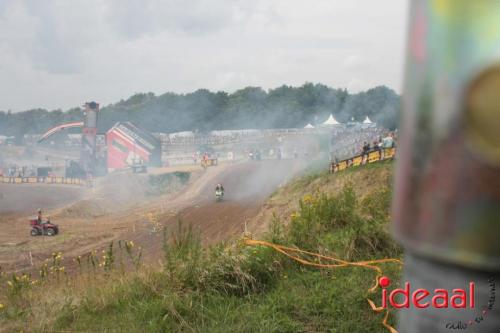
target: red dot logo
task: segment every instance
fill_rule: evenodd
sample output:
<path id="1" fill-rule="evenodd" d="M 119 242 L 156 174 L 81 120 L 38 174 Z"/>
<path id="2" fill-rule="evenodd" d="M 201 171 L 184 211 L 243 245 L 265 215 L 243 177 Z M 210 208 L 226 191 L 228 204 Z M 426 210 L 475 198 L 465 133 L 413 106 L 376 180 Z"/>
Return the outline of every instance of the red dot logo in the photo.
<path id="1" fill-rule="evenodd" d="M 384 276 L 383 276 L 379 279 L 379 283 L 380 287 L 385 288 L 389 286 L 391 282 L 391 281 L 388 277 Z"/>

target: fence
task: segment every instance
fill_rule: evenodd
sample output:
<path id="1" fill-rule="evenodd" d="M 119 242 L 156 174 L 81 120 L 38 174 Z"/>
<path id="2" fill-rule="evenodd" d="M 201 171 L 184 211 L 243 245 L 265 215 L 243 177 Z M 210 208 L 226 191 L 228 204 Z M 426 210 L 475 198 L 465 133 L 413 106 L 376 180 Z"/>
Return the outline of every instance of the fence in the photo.
<path id="1" fill-rule="evenodd" d="M 15 184 L 24 184 L 28 183 L 35 184 L 33 183 L 55 184 L 81 185 L 85 185 L 88 183 L 84 180 L 79 178 L 59 177 L 14 177 L 0 176 L 0 183 Z"/>
<path id="2" fill-rule="evenodd" d="M 343 160 L 337 163 L 333 161 L 330 165 L 330 173 L 338 172 L 346 169 L 350 167 L 362 165 L 368 163 L 372 163 L 385 160 L 392 159 L 395 157 L 396 152 L 396 148 L 385 148 L 383 149 L 369 152 L 368 154 L 364 154 L 358 155 L 348 159 Z"/>

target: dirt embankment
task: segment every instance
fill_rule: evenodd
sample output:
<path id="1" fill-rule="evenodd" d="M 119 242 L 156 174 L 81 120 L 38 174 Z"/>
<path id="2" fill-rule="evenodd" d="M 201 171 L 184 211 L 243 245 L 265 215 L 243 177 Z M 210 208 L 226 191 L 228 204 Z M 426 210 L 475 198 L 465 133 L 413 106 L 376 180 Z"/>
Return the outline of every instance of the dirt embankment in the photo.
<path id="1" fill-rule="evenodd" d="M 387 186 L 392 186 L 393 165 L 392 161 L 388 161 L 345 171 L 335 174 L 321 173 L 299 178 L 278 189 L 272 196 L 265 201 L 259 211 L 248 223 L 250 232 L 256 235 L 260 234 L 266 231 L 273 218 L 277 217 L 286 224 L 290 221 L 290 215 L 299 209 L 299 200 L 303 198 L 305 194 L 317 193 L 334 194 L 338 192 L 345 186 L 349 184 L 363 184 L 363 187 L 356 187 L 355 190 L 359 200 L 363 200 L 365 196 Z"/>
<path id="2" fill-rule="evenodd" d="M 162 256 L 161 250 L 162 236 L 161 230 L 163 226 L 175 227 L 180 219 L 187 225 L 191 225 L 200 232 L 205 244 L 241 235 L 247 222 L 256 216 L 268 196 L 304 168 L 306 161 L 295 160 L 293 161 L 272 161 L 250 162 L 231 165 L 225 164 L 192 173 L 187 185 L 178 184 L 165 194 L 154 196 L 147 192 L 151 189 L 147 175 L 114 174 L 100 180 L 93 189 L 87 189 L 76 197 L 66 194 L 66 188 L 46 186 L 36 187 L 23 203 L 18 212 L 0 221 L 0 266 L 7 270 L 16 271 L 27 270 L 40 264 L 53 252 L 60 251 L 67 260 L 95 249 L 102 249 L 112 241 L 121 240 L 132 240 L 143 247 L 145 261 L 153 262 Z M 30 237 L 27 219 L 39 207 L 43 207 L 55 223 L 59 224 L 62 233 L 55 237 Z M 214 199 L 214 188 L 217 183 L 222 183 L 227 191 L 223 202 L 216 203 Z M 36 201 L 52 191 L 53 204 Z M 15 191 L 21 191 L 17 196 L 23 197 L 21 186 L 17 186 Z M 155 221 L 150 220 L 152 215 Z"/>
<path id="3" fill-rule="evenodd" d="M 188 187 L 175 203 L 177 209 L 155 212 L 160 226 L 166 226 L 171 229 L 176 228 L 179 221 L 199 232 L 205 244 L 213 244 L 219 241 L 241 236 L 252 220 L 259 212 L 266 199 L 277 189 L 303 170 L 306 165 L 306 161 L 297 160 L 293 161 L 258 161 L 226 166 L 218 172 L 216 167 L 207 169 L 207 174 L 200 178 L 196 185 Z M 151 231 L 154 227 L 145 223 L 146 227 L 150 230 L 149 234 L 145 232 L 140 233 L 136 239 L 138 243 L 145 244 L 144 251 L 149 257 L 156 258 L 155 254 L 161 253 L 162 238 L 160 233 L 155 233 Z M 214 190 L 217 183 L 223 184 L 225 191 L 225 196 L 223 202 L 215 202 Z"/>
<path id="4" fill-rule="evenodd" d="M 50 256 L 52 252 L 61 251 L 69 258 L 100 248 L 112 240 L 125 237 L 124 232 L 131 228 L 135 229 L 134 222 L 142 219 L 140 215 L 146 206 L 156 205 L 161 198 L 147 195 L 151 187 L 148 175 L 116 174 L 98 180 L 95 187 L 89 188 L 65 185 L 31 184 L 8 185 L 0 184 L 0 191 L 2 195 L 0 219 L 0 265 L 3 270 L 21 271 L 37 265 Z M 53 222 L 59 225 L 60 234 L 54 237 L 30 237 L 29 219 L 35 216 L 37 208 L 42 208 L 45 219 L 48 215 Z M 181 184 L 174 182 L 172 188 L 179 189 Z"/>

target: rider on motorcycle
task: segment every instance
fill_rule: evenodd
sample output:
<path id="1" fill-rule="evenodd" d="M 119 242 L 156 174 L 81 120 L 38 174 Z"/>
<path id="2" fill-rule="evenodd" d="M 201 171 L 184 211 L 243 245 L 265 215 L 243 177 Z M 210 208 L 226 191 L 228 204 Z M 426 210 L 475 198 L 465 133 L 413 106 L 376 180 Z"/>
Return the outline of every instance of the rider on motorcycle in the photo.
<path id="1" fill-rule="evenodd" d="M 215 189 L 216 192 L 221 192 L 223 195 L 224 191 L 224 186 L 223 188 L 222 184 L 218 183 Z"/>

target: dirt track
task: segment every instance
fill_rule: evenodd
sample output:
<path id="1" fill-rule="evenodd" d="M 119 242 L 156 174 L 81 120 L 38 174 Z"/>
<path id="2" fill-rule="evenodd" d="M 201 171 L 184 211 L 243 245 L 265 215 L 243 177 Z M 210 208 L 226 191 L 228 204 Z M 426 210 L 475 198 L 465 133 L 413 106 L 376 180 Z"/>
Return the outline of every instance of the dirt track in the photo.
<path id="1" fill-rule="evenodd" d="M 36 207 L 43 207 L 47 209 L 51 209 L 64 206 L 78 200 L 83 196 L 85 189 L 81 187 L 61 185 L 48 186 L 43 184 L 0 184 L 0 215 L 23 213 L 29 212 L 27 204 L 30 210 L 36 213 Z M 25 201 L 29 196 L 29 204 Z"/>
<path id="2" fill-rule="evenodd" d="M 113 240 L 131 240 L 142 246 L 145 261 L 152 263 L 161 258 L 162 233 L 160 229 L 163 224 L 175 229 L 179 219 L 186 225 L 190 225 L 201 234 L 203 241 L 207 244 L 241 235 L 246 221 L 257 215 L 264 200 L 281 184 L 301 169 L 304 163 L 300 161 L 261 161 L 213 167 L 193 173 L 190 183 L 180 191 L 158 197 L 143 197 L 136 195 L 132 201 L 113 201 L 112 195 L 103 195 L 95 190 L 78 190 L 78 196 L 73 197 L 67 193 L 68 189 L 49 186 L 32 189 L 37 193 L 33 196 L 26 196 L 22 207 L 16 207 L 16 214 L 0 215 L 0 265 L 5 270 L 15 271 L 28 270 L 38 265 L 53 252 L 61 251 L 67 260 L 95 249 L 102 249 Z M 61 234 L 55 237 L 31 237 L 27 220 L 38 206 L 47 207 L 54 222 L 58 223 L 61 229 Z M 218 182 L 222 183 L 227 191 L 223 202 L 216 203 L 214 199 L 214 188 Z M 21 198 L 25 189 L 18 185 L 15 191 L 8 189 L 10 194 Z M 35 203 L 48 194 L 55 200 L 44 205 Z M 158 225 L 154 225 L 148 218 L 148 214 L 154 215 L 158 221 Z M 127 190 L 119 186 L 120 195 Z M 134 187 L 138 185 L 133 184 L 131 194 L 136 194 Z M 111 203 L 114 209 L 108 209 Z"/>

